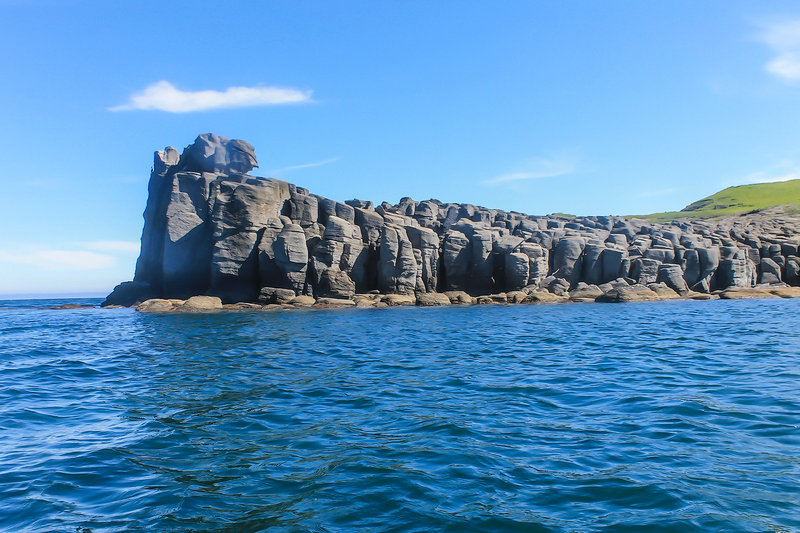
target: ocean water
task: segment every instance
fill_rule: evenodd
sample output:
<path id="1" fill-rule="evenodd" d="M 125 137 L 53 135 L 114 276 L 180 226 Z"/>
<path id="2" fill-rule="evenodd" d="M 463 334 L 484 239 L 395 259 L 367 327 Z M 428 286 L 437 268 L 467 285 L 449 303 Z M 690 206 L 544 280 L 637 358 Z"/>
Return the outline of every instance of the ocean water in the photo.
<path id="1" fill-rule="evenodd" d="M 5 531 L 304 531 L 745 532 L 800 532 L 800 300 L 658 302 L 654 303 L 298 311 L 180 315 L 97 309 L 51 310 L 45 307 L 63 302 L 0 301 L 0 527 Z"/>

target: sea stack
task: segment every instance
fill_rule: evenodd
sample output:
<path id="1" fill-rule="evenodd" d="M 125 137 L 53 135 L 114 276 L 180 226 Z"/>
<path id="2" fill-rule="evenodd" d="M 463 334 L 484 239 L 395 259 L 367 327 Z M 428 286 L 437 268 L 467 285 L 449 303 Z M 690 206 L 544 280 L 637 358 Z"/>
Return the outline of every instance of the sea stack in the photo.
<path id="1" fill-rule="evenodd" d="M 203 133 L 180 154 L 172 146 L 155 153 L 141 243 L 134 280 L 118 285 L 103 304 L 131 306 L 149 299 L 184 299 L 199 295 L 218 297 L 223 302 L 287 303 L 301 296 L 328 301 L 350 301 L 358 294 L 401 295 L 398 300 L 427 304 L 448 299 L 456 303 L 487 296 L 484 301 L 546 301 L 576 293 L 575 300 L 624 301 L 717 292 L 727 288 L 782 287 L 800 284 L 800 218 L 791 215 L 754 213 L 711 220 L 680 220 L 666 224 L 650 223 L 642 219 L 607 216 L 537 216 L 435 200 L 415 201 L 407 197 L 395 204 L 350 200 L 343 203 L 310 193 L 307 189 L 280 180 L 250 175 L 257 165 L 254 147 L 244 141 Z"/>

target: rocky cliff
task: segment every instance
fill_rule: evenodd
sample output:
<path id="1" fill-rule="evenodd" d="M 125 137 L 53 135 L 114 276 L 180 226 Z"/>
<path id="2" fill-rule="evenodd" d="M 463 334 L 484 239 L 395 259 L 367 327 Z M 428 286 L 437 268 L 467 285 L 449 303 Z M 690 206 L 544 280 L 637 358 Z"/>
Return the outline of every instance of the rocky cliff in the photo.
<path id="1" fill-rule="evenodd" d="M 253 147 L 246 142 L 204 133 L 180 154 L 172 146 L 155 153 L 135 278 L 118 286 L 104 304 L 131 305 L 151 298 L 184 299 L 194 295 L 219 296 L 223 302 L 288 302 L 298 295 L 349 300 L 357 294 L 427 295 L 446 292 L 452 297 L 494 295 L 579 294 L 588 299 L 625 300 L 625 295 L 666 292 L 681 294 L 708 293 L 732 287 L 800 285 L 800 218 L 779 213 L 745 215 L 716 220 L 681 221 L 663 224 L 609 216 L 585 217 L 535 216 L 463 204 L 405 198 L 395 205 L 356 200 L 342 203 L 316 195 L 287 182 L 249 175 L 257 163 Z"/>

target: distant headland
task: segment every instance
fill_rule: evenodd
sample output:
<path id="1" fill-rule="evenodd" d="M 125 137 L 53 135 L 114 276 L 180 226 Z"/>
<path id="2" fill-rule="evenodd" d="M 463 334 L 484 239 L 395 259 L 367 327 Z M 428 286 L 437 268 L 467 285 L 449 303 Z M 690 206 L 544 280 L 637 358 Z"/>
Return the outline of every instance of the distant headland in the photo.
<path id="1" fill-rule="evenodd" d="M 431 305 L 581 301 L 621 302 L 679 298 L 800 297 L 800 216 L 781 207 L 736 213 L 727 206 L 720 208 L 721 217 L 701 217 L 714 209 L 712 197 L 688 207 L 689 211 L 657 215 L 648 218 L 562 215 L 534 216 L 471 205 L 403 199 L 395 205 L 358 200 L 340 202 L 321 197 L 288 182 L 249 175 L 257 165 L 254 147 L 244 141 L 203 133 L 180 154 L 172 146 L 155 153 L 135 280 L 118 284 L 103 306 L 134 306 L 143 311 L 352 306 Z"/>

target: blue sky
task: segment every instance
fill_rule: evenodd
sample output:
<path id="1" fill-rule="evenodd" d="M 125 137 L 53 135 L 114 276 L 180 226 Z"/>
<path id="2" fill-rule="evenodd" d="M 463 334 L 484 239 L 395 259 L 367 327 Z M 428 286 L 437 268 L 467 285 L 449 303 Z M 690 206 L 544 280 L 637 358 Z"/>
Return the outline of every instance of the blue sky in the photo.
<path id="1" fill-rule="evenodd" d="M 153 150 L 169 145 L 182 149 L 203 131 L 246 140 L 255 145 L 260 167 L 254 174 L 283 178 L 340 201 L 354 197 L 396 203 L 401 196 L 476 204 L 530 213 L 627 214 L 674 210 L 729 185 L 800 177 L 800 7 L 794 2 L 603 1 L 521 2 L 123 2 L 0 0 L 0 109 L 3 158 L 0 245 L 0 294 L 103 293 L 133 274 Z"/>

